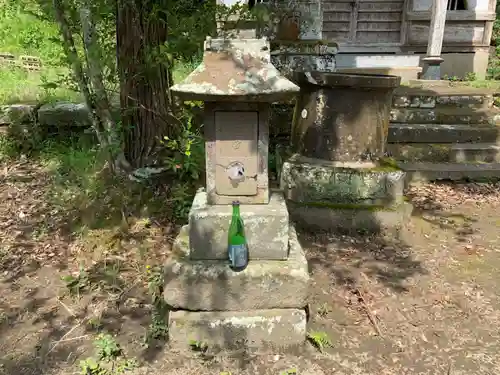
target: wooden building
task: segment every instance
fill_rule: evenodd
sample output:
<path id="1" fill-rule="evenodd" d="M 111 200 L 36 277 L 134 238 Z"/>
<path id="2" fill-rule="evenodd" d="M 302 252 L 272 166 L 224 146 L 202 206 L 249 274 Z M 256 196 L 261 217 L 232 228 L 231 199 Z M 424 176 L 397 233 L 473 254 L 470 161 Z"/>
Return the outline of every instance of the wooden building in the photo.
<path id="1" fill-rule="evenodd" d="M 408 69 L 409 74 L 416 74 L 416 67 L 422 65 L 421 58 L 425 56 L 427 47 L 431 15 L 432 0 L 302 0 L 307 2 L 308 12 L 315 20 L 304 27 L 303 39 L 319 39 L 336 42 L 339 46 L 339 54 L 336 59 L 338 69 L 358 69 L 399 68 Z M 468 73 L 473 72 L 480 78 L 484 77 L 487 69 L 492 31 L 496 15 L 495 10 L 497 0 L 448 0 L 447 14 L 443 42 L 442 57 L 444 61 L 441 69 L 443 75 L 463 77 Z"/>

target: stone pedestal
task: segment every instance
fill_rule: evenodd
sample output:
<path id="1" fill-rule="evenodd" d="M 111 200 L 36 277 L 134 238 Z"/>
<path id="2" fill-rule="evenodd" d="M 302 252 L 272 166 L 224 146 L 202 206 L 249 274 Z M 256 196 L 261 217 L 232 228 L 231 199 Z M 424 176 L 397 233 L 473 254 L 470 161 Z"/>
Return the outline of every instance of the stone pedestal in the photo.
<path id="1" fill-rule="evenodd" d="M 377 232 L 386 231 L 397 233 L 411 213 L 411 206 L 404 199 L 403 193 L 405 173 L 391 166 L 376 165 L 370 162 L 331 162 L 294 155 L 284 163 L 280 183 L 287 199 L 291 219 L 302 227 L 315 230 L 335 230 L 350 232 Z"/>
<path id="2" fill-rule="evenodd" d="M 306 334 L 306 316 L 304 308 L 307 303 L 309 276 L 307 262 L 293 226 L 289 224 L 288 212 L 284 198 L 280 193 L 272 193 L 269 205 L 241 205 L 241 211 L 248 237 L 250 260 L 247 268 L 241 272 L 232 272 L 227 257 L 227 229 L 231 216 L 231 206 L 208 205 L 206 192 L 197 192 L 191 211 L 189 224 L 183 227 L 174 244 L 173 256 L 166 266 L 164 293 L 165 300 L 172 309 L 169 318 L 170 341 L 173 346 L 187 349 L 191 340 L 222 348 L 276 346 L 292 345 L 304 342 Z"/>
<path id="3" fill-rule="evenodd" d="M 403 192 L 405 174 L 384 157 L 393 89 L 400 84 L 400 77 L 377 75 L 311 72 L 295 74 L 302 89 L 295 109 L 292 137 L 292 144 L 295 154 L 283 164 L 280 179 L 281 188 L 285 193 L 291 218 L 302 226 L 314 229 L 362 232 L 377 232 L 385 230 L 398 231 L 411 209 L 404 201 Z"/>
<path id="4" fill-rule="evenodd" d="M 172 256 L 165 269 L 164 299 L 171 308 L 169 316 L 169 332 L 171 344 L 181 349 L 188 349 L 191 342 L 228 349 L 251 347 L 294 345 L 306 341 L 306 317 L 305 310 L 309 278 L 307 262 L 293 227 L 289 225 L 289 216 L 282 193 L 270 194 L 268 174 L 269 112 L 271 103 L 290 100 L 300 89 L 282 75 L 271 62 L 269 42 L 265 38 L 255 39 L 248 35 L 251 25 L 243 31 L 237 19 L 233 19 L 230 24 L 220 25 L 218 39 L 206 38 L 203 61 L 183 82 L 172 86 L 171 91 L 183 100 L 205 100 L 205 138 L 207 191 L 196 194 L 189 216 L 189 224 L 183 228 L 175 242 Z M 241 273 L 232 271 L 228 258 L 228 233 L 234 200 L 239 202 L 249 253 L 249 263 Z M 244 0 L 217 0 L 220 4 L 233 5 Z M 231 40 L 227 38 L 226 30 L 236 28 Z"/>

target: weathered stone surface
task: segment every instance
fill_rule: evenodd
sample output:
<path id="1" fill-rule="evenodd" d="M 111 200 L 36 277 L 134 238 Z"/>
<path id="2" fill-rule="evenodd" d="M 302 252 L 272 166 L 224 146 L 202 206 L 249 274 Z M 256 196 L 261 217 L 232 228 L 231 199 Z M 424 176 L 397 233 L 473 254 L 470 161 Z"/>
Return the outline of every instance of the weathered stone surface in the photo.
<path id="1" fill-rule="evenodd" d="M 488 94 L 486 95 L 458 96 L 443 96 L 437 97 L 437 102 L 438 106 L 451 106 L 461 108 L 490 108 L 493 103 L 493 95 Z"/>
<path id="2" fill-rule="evenodd" d="M 335 56 L 338 51 L 338 47 L 336 43 L 331 42 L 328 44 L 321 44 L 316 41 L 301 41 L 301 43 L 290 43 L 280 44 L 280 42 L 271 42 L 271 60 L 273 64 L 280 72 L 289 77 L 292 77 L 292 73 L 296 71 L 331 71 L 335 70 Z"/>
<path id="3" fill-rule="evenodd" d="M 287 199 L 297 202 L 308 203 L 316 203 L 325 202 L 338 204 L 367 206 L 394 205 L 400 204 L 403 200 L 404 172 L 396 170 L 384 170 L 370 163 L 371 167 L 353 164 L 327 163 L 295 155 L 283 164 L 280 183 Z"/>
<path id="4" fill-rule="evenodd" d="M 487 178 L 496 179 L 500 178 L 500 163 L 400 163 L 399 166 L 407 172 L 407 182 L 414 182 L 440 180 L 462 180 L 466 179 L 470 180 Z"/>
<path id="5" fill-rule="evenodd" d="M 455 144 L 451 146 L 450 151 L 450 161 L 459 163 L 470 162 L 477 162 L 489 163 L 500 162 L 500 146 L 495 143 L 465 143 L 461 144 Z"/>
<path id="6" fill-rule="evenodd" d="M 414 162 L 430 161 L 431 162 L 445 162 L 449 161 L 450 151 L 452 144 L 434 144 L 418 143 L 414 144 L 400 143 L 389 143 L 386 148 L 388 156 L 389 156 L 399 161 Z"/>
<path id="7" fill-rule="evenodd" d="M 34 121 L 34 113 L 35 105 L 23 104 L 16 104 L 10 105 L 0 106 L 0 125 L 7 125 L 15 123 L 23 123 L 30 122 Z"/>
<path id="8" fill-rule="evenodd" d="M 288 256 L 289 243 L 288 239 L 289 231 L 289 217 L 284 198 L 282 193 L 276 192 L 272 194 L 268 205 L 241 205 L 240 212 L 245 224 L 245 231 L 248 242 L 251 260 L 285 260 Z M 200 192 L 195 196 L 189 216 L 189 232 L 190 258 L 194 260 L 227 260 L 227 231 L 232 215 L 232 208 L 228 205 L 208 205 L 206 192 Z"/>
<path id="9" fill-rule="evenodd" d="M 90 114 L 86 105 L 82 103 L 81 104 L 77 104 L 66 102 L 59 102 L 61 103 L 46 104 L 39 108 L 38 115 L 38 119 L 41 126 L 68 127 L 87 127 L 91 126 Z"/>
<path id="10" fill-rule="evenodd" d="M 408 220 L 411 215 L 413 209 L 412 205 L 406 202 L 392 209 L 384 209 L 340 208 L 326 205 L 320 206 L 294 203 L 290 201 L 288 204 L 291 217 L 293 221 L 302 228 L 310 230 L 338 231 L 343 232 L 356 233 L 360 232 L 367 233 L 378 233 L 382 232 L 397 233 L 404 225 Z"/>
<path id="11" fill-rule="evenodd" d="M 389 116 L 394 88 L 399 86 L 401 78 L 393 76 L 333 73 L 329 72 L 296 72 L 294 77 L 303 89 L 297 99 L 293 121 L 292 136 L 293 151 L 303 156 L 332 161 L 355 162 L 384 156 Z"/>
<path id="12" fill-rule="evenodd" d="M 436 109 L 457 108 L 484 109 L 492 108 L 493 102 L 493 94 L 485 94 L 483 95 L 446 95 L 442 96 L 438 95 L 435 96 L 431 95 L 395 95 L 393 98 L 393 108 L 414 108 L 429 109 L 438 108 Z"/>
<path id="13" fill-rule="evenodd" d="M 259 39 L 228 39 L 207 37 L 204 46 L 204 54 L 202 63 L 183 81 L 171 87 L 173 93 L 182 97 L 200 100 L 212 100 L 216 97 L 220 101 L 230 98 L 234 101 L 238 99 L 244 101 L 262 101 L 271 102 L 289 98 L 299 91 L 299 87 L 281 75 L 279 71 L 272 64 L 270 60 L 270 44 L 265 38 Z M 224 74 L 215 74 L 211 72 L 224 72 Z"/>
<path id="14" fill-rule="evenodd" d="M 498 123 L 497 112 L 492 109 L 488 110 L 474 110 L 466 108 L 452 108 L 447 109 L 439 108 L 432 109 L 414 108 L 394 108 L 391 110 L 390 117 L 391 122 L 402 123 L 413 123 L 460 124 L 490 124 L 495 125 Z"/>
<path id="15" fill-rule="evenodd" d="M 281 308 L 297 308 L 305 306 L 307 301 L 309 277 L 307 262 L 294 228 L 290 225 L 290 237 L 289 259 L 285 261 L 255 260 L 250 262 L 245 270 L 241 272 L 232 272 L 227 261 L 197 261 L 189 259 L 189 250 L 186 236 L 180 235 L 174 245 L 174 254 L 165 269 L 164 299 L 171 307 L 189 310 L 216 311 L 227 311 Z"/>
<path id="16" fill-rule="evenodd" d="M 177 311 L 169 313 L 169 341 L 172 346 L 179 349 L 188 349 L 192 341 L 203 343 L 209 346 L 224 349 L 255 348 L 268 347 L 279 348 L 304 343 L 306 336 L 306 314 L 304 310 L 298 309 L 272 309 L 268 310 L 232 311 L 210 312 L 197 312 Z"/>
<path id="17" fill-rule="evenodd" d="M 480 126 L 458 125 L 430 124 L 391 124 L 389 127 L 388 142 L 395 143 L 454 143 L 477 142 L 495 142 L 499 131 L 496 126 Z"/>

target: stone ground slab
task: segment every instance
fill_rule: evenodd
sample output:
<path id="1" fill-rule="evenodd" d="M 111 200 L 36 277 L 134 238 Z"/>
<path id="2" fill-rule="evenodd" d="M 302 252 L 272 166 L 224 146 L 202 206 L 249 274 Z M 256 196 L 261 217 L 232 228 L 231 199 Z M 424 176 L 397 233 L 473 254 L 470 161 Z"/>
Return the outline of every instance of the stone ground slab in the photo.
<path id="1" fill-rule="evenodd" d="M 288 202 L 289 209 L 292 220 L 301 228 L 315 231 L 319 230 L 324 231 L 355 233 L 398 233 L 410 217 L 412 212 L 412 205 L 408 203 L 404 203 L 395 208 L 389 209 L 346 209 L 323 206 L 314 206 L 303 204 L 299 204 L 292 202 Z"/>
<path id="2" fill-rule="evenodd" d="M 190 260 L 189 255 L 189 248 L 184 236 L 178 237 L 174 246 L 174 254 L 165 269 L 165 276 L 164 297 L 167 304 L 178 309 L 210 311 L 225 310 L 239 311 L 261 309 L 286 308 L 299 308 L 305 306 L 307 302 L 309 277 L 307 261 L 294 229 L 291 225 L 290 232 L 289 259 L 284 261 L 262 260 L 251 261 L 245 270 L 241 272 L 233 272 L 229 267 L 229 261 Z"/>
<path id="3" fill-rule="evenodd" d="M 327 163 L 317 160 L 294 155 L 283 164 L 280 184 L 288 200 L 305 203 L 324 202 L 349 205 L 386 206 L 398 205 L 403 202 L 404 172 L 395 169 L 385 171 L 375 165 L 359 164 L 348 165 L 335 163 Z"/>
<path id="4" fill-rule="evenodd" d="M 193 341 L 214 348 L 229 349 L 271 347 L 281 348 L 293 345 L 302 344 L 306 337 L 306 314 L 304 309 L 271 309 L 268 310 L 234 311 L 204 312 L 172 311 L 169 315 L 169 342 L 172 347 L 180 349 L 188 349 Z"/>
<path id="5" fill-rule="evenodd" d="M 251 260 L 286 260 L 288 255 L 289 216 L 283 194 L 275 192 L 271 194 L 269 205 L 240 205 L 241 216 L 245 224 L 245 232 L 249 246 Z M 203 192 L 197 192 L 189 216 L 189 236 L 190 258 L 194 260 L 227 260 L 227 232 L 232 214 L 232 208 L 228 205 L 207 205 L 207 194 Z"/>

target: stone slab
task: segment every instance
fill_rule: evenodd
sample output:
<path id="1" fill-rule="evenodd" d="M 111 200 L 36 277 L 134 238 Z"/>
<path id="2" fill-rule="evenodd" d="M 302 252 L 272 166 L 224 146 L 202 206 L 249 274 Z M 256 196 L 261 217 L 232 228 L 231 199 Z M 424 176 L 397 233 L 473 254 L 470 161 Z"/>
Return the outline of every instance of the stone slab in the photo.
<path id="1" fill-rule="evenodd" d="M 479 126 L 446 124 L 393 124 L 389 125 L 388 142 L 393 143 L 455 143 L 478 142 L 495 142 L 499 133 L 499 129 L 495 126 Z"/>
<path id="2" fill-rule="evenodd" d="M 15 123 L 20 124 L 20 123 L 33 122 L 35 119 L 35 105 L 25 104 L 16 104 L 10 105 L 0 106 L 0 125 L 7 125 Z"/>
<path id="3" fill-rule="evenodd" d="M 286 260 L 288 255 L 289 216 L 283 194 L 278 192 L 272 192 L 268 205 L 241 205 L 240 210 L 245 226 L 245 232 L 248 242 L 251 260 Z M 194 260 L 224 260 L 228 259 L 227 250 L 227 233 L 232 214 L 232 207 L 228 205 L 208 205 L 207 200 L 207 194 L 199 191 L 195 196 L 189 216 L 189 236 L 190 258 Z"/>
<path id="4" fill-rule="evenodd" d="M 38 111 L 38 119 L 41 126 L 66 127 L 87 127 L 91 126 L 90 112 L 84 103 L 77 104 L 66 102 L 60 102 L 58 103 L 52 103 L 41 106 Z"/>
<path id="5" fill-rule="evenodd" d="M 331 163 L 294 155 L 284 163 L 282 168 L 280 185 L 288 200 L 305 203 L 316 202 L 325 202 L 339 204 L 367 206 L 388 206 L 400 204 L 403 200 L 404 178 L 404 172 L 395 169 L 385 170 L 374 165 L 367 166 L 360 164 L 348 164 Z"/>
<path id="6" fill-rule="evenodd" d="M 407 172 L 407 183 L 438 180 L 470 180 L 493 179 L 500 179 L 500 163 L 400 163 L 399 166 Z"/>
<path id="7" fill-rule="evenodd" d="M 191 260 L 189 256 L 189 248 L 184 236 L 179 236 L 175 242 L 172 256 L 165 268 L 165 276 L 164 297 L 166 302 L 174 308 L 195 311 L 240 311 L 260 309 L 285 308 L 301 308 L 307 304 L 309 277 L 307 261 L 303 250 L 299 242 L 294 227 L 290 225 L 289 234 L 289 259 L 284 261 L 274 260 L 258 260 L 250 261 L 246 269 L 241 272 L 233 272 L 229 267 L 229 261 L 205 260 Z"/>
<path id="8" fill-rule="evenodd" d="M 388 156 L 398 161 L 413 162 L 448 162 L 450 157 L 450 151 L 453 145 L 448 143 L 437 144 L 417 143 L 390 143 L 386 145 L 386 151 Z"/>
<path id="9" fill-rule="evenodd" d="M 452 145 L 450 149 L 450 161 L 460 163 L 470 162 L 489 163 L 500 162 L 500 146 L 495 143 L 461 143 Z"/>
<path id="10" fill-rule="evenodd" d="M 492 108 L 487 110 L 483 109 L 465 108 L 452 107 L 448 108 L 436 108 L 432 109 L 414 108 L 392 108 L 390 114 L 390 121 L 398 123 L 420 124 L 424 123 L 433 124 L 483 124 L 500 125 L 498 110 Z"/>
<path id="11" fill-rule="evenodd" d="M 346 209 L 334 207 L 299 204 L 292 202 L 288 202 L 291 218 L 300 227 L 309 230 L 318 230 L 331 232 L 354 233 L 384 233 L 397 234 L 404 225 L 410 218 L 413 208 L 411 204 L 407 203 L 403 203 L 398 207 L 390 210 L 386 209 L 371 210 L 365 209 Z"/>
<path id="12" fill-rule="evenodd" d="M 171 346 L 178 349 L 190 349 L 190 343 L 194 341 L 212 347 L 231 350 L 243 348 L 280 348 L 293 345 L 302 344 L 306 338 L 306 312 L 301 309 L 271 309 L 267 310 L 204 312 L 172 311 L 169 315 L 169 341 Z"/>

